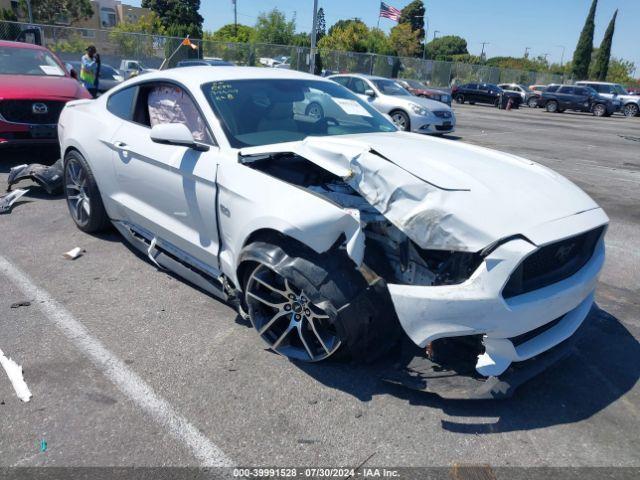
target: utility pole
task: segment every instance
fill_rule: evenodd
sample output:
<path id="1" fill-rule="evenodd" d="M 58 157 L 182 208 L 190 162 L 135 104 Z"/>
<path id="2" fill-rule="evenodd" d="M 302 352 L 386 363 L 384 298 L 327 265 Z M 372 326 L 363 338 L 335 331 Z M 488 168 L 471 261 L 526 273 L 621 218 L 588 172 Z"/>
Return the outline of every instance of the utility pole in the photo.
<path id="1" fill-rule="evenodd" d="M 480 57 L 482 61 L 484 59 L 484 55 L 485 45 L 489 45 L 491 43 L 487 42 L 481 42 L 482 44 L 482 49 Z"/>
<path id="2" fill-rule="evenodd" d="M 237 40 L 238 31 L 237 16 L 237 0 L 232 0 L 233 5 L 234 9 L 234 37 L 235 35 Z"/>
<path id="3" fill-rule="evenodd" d="M 531 50 L 531 47 L 525 47 L 524 59 L 525 58 L 529 58 L 529 50 Z"/>
<path id="4" fill-rule="evenodd" d="M 28 15 L 29 23 L 33 23 L 32 9 L 31 6 L 31 0 L 26 0 Z"/>
<path id="5" fill-rule="evenodd" d="M 547 60 L 548 55 L 549 57 L 549 53 L 543 53 L 542 56 L 544 56 L 545 63 Z"/>
<path id="6" fill-rule="evenodd" d="M 310 62 L 310 73 L 315 75 L 316 53 L 317 30 L 317 26 L 318 0 L 314 0 L 313 9 L 313 17 L 311 37 Z"/>
<path id="7" fill-rule="evenodd" d="M 563 66 L 565 51 L 566 47 L 562 45 L 558 45 L 555 47 L 563 49 L 562 50 L 560 65 L 561 69 Z"/>
<path id="8" fill-rule="evenodd" d="M 435 30 L 433 36 L 433 40 L 435 40 L 437 38 L 437 34 L 441 32 L 437 30 Z"/>

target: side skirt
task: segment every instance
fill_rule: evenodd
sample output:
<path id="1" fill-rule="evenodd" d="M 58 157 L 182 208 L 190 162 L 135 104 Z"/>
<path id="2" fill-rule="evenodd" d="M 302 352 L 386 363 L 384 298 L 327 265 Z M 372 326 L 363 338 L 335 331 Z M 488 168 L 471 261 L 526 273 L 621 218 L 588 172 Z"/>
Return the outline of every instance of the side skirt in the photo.
<path id="1" fill-rule="evenodd" d="M 157 237 L 151 232 L 139 226 L 127 222 L 116 221 L 112 222 L 116 228 L 132 246 L 148 257 L 150 261 L 160 268 L 168 270 L 199 288 L 226 302 L 235 299 L 234 290 L 228 283 L 225 276 L 218 270 L 207 265 L 168 242 Z"/>

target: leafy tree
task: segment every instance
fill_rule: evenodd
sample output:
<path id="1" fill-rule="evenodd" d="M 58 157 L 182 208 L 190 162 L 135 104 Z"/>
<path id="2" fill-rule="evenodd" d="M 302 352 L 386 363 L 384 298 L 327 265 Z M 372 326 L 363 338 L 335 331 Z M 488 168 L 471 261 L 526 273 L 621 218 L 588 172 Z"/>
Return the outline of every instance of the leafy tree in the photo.
<path id="1" fill-rule="evenodd" d="M 401 16 L 398 24 L 405 24 L 407 23 L 411 25 L 412 30 L 419 31 L 418 37 L 419 41 L 423 40 L 425 36 L 424 24 L 425 8 L 422 0 L 414 0 L 401 10 Z"/>
<path id="2" fill-rule="evenodd" d="M 630 84 L 636 82 L 633 77 L 636 70 L 636 65 L 631 61 L 629 61 L 612 57 L 610 60 L 606 81 L 624 84 Z"/>
<path id="3" fill-rule="evenodd" d="M 377 28 L 372 28 L 366 40 L 366 50 L 367 52 L 385 55 L 394 55 L 394 49 L 388 37 L 381 29 Z"/>
<path id="4" fill-rule="evenodd" d="M 450 35 L 439 37 L 426 44 L 428 58 L 437 60 L 450 61 L 453 55 L 461 55 L 468 54 L 467 45 L 467 41 L 459 36 Z"/>
<path id="5" fill-rule="evenodd" d="M 8 9 L 0 9 L 0 21 L 18 21 L 18 17 L 17 16 L 13 11 L 13 10 L 6 8 Z"/>
<path id="6" fill-rule="evenodd" d="M 354 18 L 352 19 L 340 20 L 338 21 L 333 25 L 329 28 L 328 35 L 332 35 L 337 29 L 343 29 L 352 24 L 360 24 L 366 26 L 362 20 L 358 18 Z"/>
<path id="7" fill-rule="evenodd" d="M 328 35 L 322 38 L 318 45 L 319 48 L 331 50 L 336 50 L 356 52 L 367 52 L 367 41 L 370 32 L 367 26 L 361 20 L 354 20 L 340 21 L 330 28 Z"/>
<path id="8" fill-rule="evenodd" d="M 591 60 L 593 45 L 593 40 L 595 25 L 595 16 L 598 0 L 593 0 L 592 4 L 590 9 L 573 56 L 573 60 L 572 75 L 578 80 L 584 79 L 588 77 Z"/>
<path id="9" fill-rule="evenodd" d="M 276 8 L 267 13 L 263 12 L 259 15 L 255 26 L 256 40 L 259 42 L 274 44 L 288 45 L 292 42 L 295 32 L 296 26 L 295 17 L 288 21 L 285 14 Z"/>
<path id="10" fill-rule="evenodd" d="M 317 41 L 321 40 L 327 34 L 326 27 L 325 13 L 323 8 L 321 6 L 317 13 L 316 36 Z"/>
<path id="11" fill-rule="evenodd" d="M 53 23 L 62 16 L 66 17 L 72 22 L 84 19 L 90 18 L 94 13 L 90 0 L 31 0 L 31 9 L 34 22 L 49 24 Z M 20 0 L 19 6 L 21 11 L 26 15 L 27 10 L 27 5 L 25 0 Z"/>
<path id="12" fill-rule="evenodd" d="M 302 47 L 310 47 L 311 43 L 311 41 L 310 34 L 309 34 L 301 32 L 294 34 L 294 35 L 291 42 L 291 45 Z"/>
<path id="13" fill-rule="evenodd" d="M 142 0 L 141 6 L 150 9 L 157 14 L 160 19 L 168 34 L 178 37 L 189 35 L 194 38 L 202 38 L 203 34 L 202 28 L 203 18 L 199 13 L 200 5 L 200 0 Z"/>
<path id="14" fill-rule="evenodd" d="M 79 60 L 81 55 L 83 55 L 88 45 L 87 40 L 77 33 L 73 33 L 65 38 L 57 38 L 55 43 L 47 45 L 51 50 L 57 53 L 77 53 Z"/>
<path id="15" fill-rule="evenodd" d="M 246 25 L 238 24 L 236 29 L 236 24 L 227 24 L 222 27 L 213 33 L 209 32 L 204 32 L 204 39 L 210 41 L 236 42 L 239 43 L 249 43 L 253 41 L 256 34 L 254 28 Z"/>
<path id="16" fill-rule="evenodd" d="M 389 40 L 393 48 L 400 57 L 409 57 L 414 55 L 420 51 L 420 47 L 419 30 L 413 30 L 411 24 L 407 23 L 400 23 L 391 29 Z"/>
<path id="17" fill-rule="evenodd" d="M 600 81 L 606 80 L 609 66 L 611 51 L 613 37 L 615 29 L 615 24 L 618 10 L 616 10 L 607 28 L 597 56 L 595 60 L 595 67 L 594 78 Z"/>
<path id="18" fill-rule="evenodd" d="M 122 22 L 117 25 L 110 31 L 109 36 L 110 40 L 116 44 L 120 55 L 127 56 L 136 56 L 141 54 L 147 56 L 151 56 L 155 54 L 154 42 L 152 35 L 165 35 L 167 32 L 160 19 L 153 11 L 150 14 L 142 16 L 135 22 Z M 147 36 L 137 35 L 141 33 L 148 34 Z"/>

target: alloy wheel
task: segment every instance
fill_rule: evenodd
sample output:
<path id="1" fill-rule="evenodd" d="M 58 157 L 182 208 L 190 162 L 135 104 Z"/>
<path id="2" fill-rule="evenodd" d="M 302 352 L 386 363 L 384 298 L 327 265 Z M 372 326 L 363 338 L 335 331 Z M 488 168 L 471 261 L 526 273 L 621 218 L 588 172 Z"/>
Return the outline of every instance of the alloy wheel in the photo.
<path id="1" fill-rule="evenodd" d="M 75 220 L 80 225 L 85 225 L 89 222 L 91 214 L 91 207 L 90 198 L 88 190 L 88 178 L 86 170 L 79 160 L 72 158 L 68 160 L 65 171 L 66 193 L 66 197 L 69 209 Z"/>
<path id="2" fill-rule="evenodd" d="M 625 105 L 625 106 L 623 110 L 624 115 L 628 117 L 633 117 L 638 115 L 639 111 L 640 110 L 638 105 L 632 103 Z"/>
<path id="3" fill-rule="evenodd" d="M 308 106 L 306 113 L 308 117 L 309 116 L 315 119 L 320 119 L 324 117 L 324 113 L 322 108 L 319 104 L 315 103 L 313 103 Z"/>
<path id="4" fill-rule="evenodd" d="M 320 307 L 312 303 L 305 293 L 286 279 L 264 265 L 259 265 L 251 274 L 246 285 L 245 298 L 253 326 L 274 351 L 282 355 L 307 362 L 315 362 L 323 360 L 334 354 L 340 346 L 341 342 L 328 314 Z"/>
<path id="5" fill-rule="evenodd" d="M 397 112 L 392 115 L 392 119 L 395 124 L 403 130 L 407 131 L 407 119 L 403 113 Z"/>
<path id="6" fill-rule="evenodd" d="M 606 112 L 606 108 L 605 106 L 601 104 L 597 104 L 596 106 L 595 104 L 593 111 L 594 115 L 600 117 L 604 116 Z"/>

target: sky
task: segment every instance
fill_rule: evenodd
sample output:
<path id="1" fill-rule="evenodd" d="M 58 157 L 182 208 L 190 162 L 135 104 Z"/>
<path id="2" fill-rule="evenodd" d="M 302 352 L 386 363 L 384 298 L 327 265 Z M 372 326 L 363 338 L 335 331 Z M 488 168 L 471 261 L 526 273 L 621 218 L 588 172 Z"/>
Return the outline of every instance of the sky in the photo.
<path id="1" fill-rule="evenodd" d="M 438 35 L 459 35 L 467 40 L 470 53 L 480 55 L 483 42 L 488 42 L 484 49 L 488 56 L 523 56 L 526 47 L 530 47 L 530 55 L 548 54 L 549 62 L 560 62 L 563 50 L 561 46 L 565 46 L 564 60 L 571 59 L 592 0 L 424 0 L 428 25 L 428 39 L 432 40 L 434 32 L 438 30 Z M 609 21 L 615 10 L 619 10 L 611 55 L 633 61 L 637 67 L 635 76 L 640 76 L 640 0 L 599 0 L 596 16 L 595 46 L 599 46 Z M 237 0 L 238 22 L 253 26 L 259 13 L 277 7 L 289 17 L 296 13 L 298 31 L 310 31 L 312 22 L 313 0 Z M 338 20 L 357 17 L 373 28 L 378 22 L 379 0 L 319 0 L 319 7 L 324 7 L 327 29 Z M 232 0 L 201 0 L 201 14 L 205 19 L 204 24 L 205 30 L 216 30 L 225 24 L 233 22 Z M 385 3 L 400 9 L 407 5 L 412 0 L 385 0 Z M 396 25 L 393 21 L 382 18 L 379 26 L 386 31 Z M 123 0 L 123 3 L 139 5 L 141 0 Z"/>

